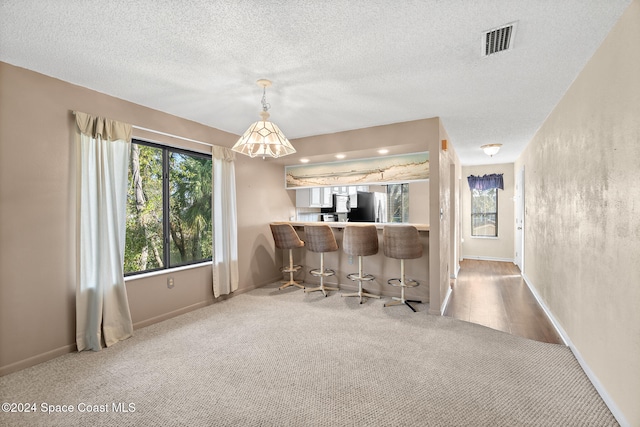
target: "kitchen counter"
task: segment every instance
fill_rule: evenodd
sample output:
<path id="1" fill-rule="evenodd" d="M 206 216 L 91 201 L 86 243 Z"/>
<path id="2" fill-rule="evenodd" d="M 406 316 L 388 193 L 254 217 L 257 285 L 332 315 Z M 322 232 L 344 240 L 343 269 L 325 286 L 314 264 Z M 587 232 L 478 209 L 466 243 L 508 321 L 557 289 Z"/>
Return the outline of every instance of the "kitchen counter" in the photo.
<path id="1" fill-rule="evenodd" d="M 412 225 L 417 228 L 418 232 L 429 232 L 429 224 L 396 223 L 379 223 L 357 222 L 333 222 L 329 221 L 325 222 L 306 222 L 284 221 L 290 223 L 294 227 L 304 227 L 304 225 L 312 225 L 325 224 L 335 229 L 344 229 L 348 225 L 375 225 L 378 230 L 382 230 L 385 226 L 404 225 Z"/>
<path id="2" fill-rule="evenodd" d="M 399 296 L 400 292 L 399 288 L 391 286 L 386 281 L 400 276 L 400 260 L 385 257 L 383 247 L 383 230 L 385 226 L 401 225 L 397 223 L 336 222 L 304 222 L 286 221 L 295 228 L 301 239 L 305 240 L 304 225 L 312 225 L 325 224 L 332 228 L 340 250 L 332 252 L 325 253 L 325 267 L 335 270 L 336 276 L 328 277 L 324 282 L 329 286 L 338 286 L 342 292 L 352 292 L 357 291 L 357 283 L 346 278 L 347 274 L 357 272 L 358 266 L 357 257 L 346 254 L 342 251 L 342 241 L 345 227 L 349 225 L 375 225 L 378 230 L 379 250 L 377 254 L 364 257 L 364 272 L 375 275 L 375 280 L 364 284 L 365 289 L 374 294 L 385 296 Z M 422 258 L 406 260 L 405 267 L 407 277 L 419 281 L 421 286 L 406 289 L 406 299 L 420 300 L 427 304 L 429 300 L 429 224 L 410 224 L 404 223 L 403 225 L 413 225 L 418 229 L 423 249 Z M 294 263 L 305 267 L 297 278 L 314 285 L 319 283 L 317 278 L 306 273 L 311 269 L 319 267 L 319 254 L 307 250 L 303 247 L 294 250 Z M 427 306 L 417 305 L 419 311 L 428 310 Z M 288 256 L 283 253 L 283 263 L 288 263 Z M 393 307 L 388 309 L 393 310 L 402 308 Z M 375 304 L 375 299 L 369 302 Z"/>

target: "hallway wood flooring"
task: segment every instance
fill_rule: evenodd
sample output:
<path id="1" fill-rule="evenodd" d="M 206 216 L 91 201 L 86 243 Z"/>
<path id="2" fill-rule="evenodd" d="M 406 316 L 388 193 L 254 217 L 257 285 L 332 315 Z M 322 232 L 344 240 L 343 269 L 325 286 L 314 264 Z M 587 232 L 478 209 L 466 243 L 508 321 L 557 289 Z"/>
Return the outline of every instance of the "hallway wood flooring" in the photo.
<path id="1" fill-rule="evenodd" d="M 551 343 L 563 344 L 562 340 L 524 281 L 517 266 L 510 262 L 481 261 L 465 259 L 461 263 L 461 268 L 457 279 L 452 279 L 453 289 L 449 302 L 444 315 L 495 329 L 534 340 Z"/>

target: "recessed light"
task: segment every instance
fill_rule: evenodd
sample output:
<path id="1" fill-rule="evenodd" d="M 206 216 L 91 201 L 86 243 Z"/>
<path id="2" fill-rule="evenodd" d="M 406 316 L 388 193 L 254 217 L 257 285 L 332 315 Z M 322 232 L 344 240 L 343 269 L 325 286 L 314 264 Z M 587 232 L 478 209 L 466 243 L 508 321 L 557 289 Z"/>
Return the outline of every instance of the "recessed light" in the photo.
<path id="1" fill-rule="evenodd" d="M 334 156 L 338 159 L 343 159 L 347 156 L 344 154 L 337 154 Z"/>
<path id="2" fill-rule="evenodd" d="M 381 149 L 377 151 L 379 152 L 377 153 L 382 154 L 386 154 L 390 151 L 387 149 Z"/>
<path id="3" fill-rule="evenodd" d="M 309 159 L 307 158 L 301 158 L 299 161 L 302 163 L 308 163 L 309 161 Z"/>

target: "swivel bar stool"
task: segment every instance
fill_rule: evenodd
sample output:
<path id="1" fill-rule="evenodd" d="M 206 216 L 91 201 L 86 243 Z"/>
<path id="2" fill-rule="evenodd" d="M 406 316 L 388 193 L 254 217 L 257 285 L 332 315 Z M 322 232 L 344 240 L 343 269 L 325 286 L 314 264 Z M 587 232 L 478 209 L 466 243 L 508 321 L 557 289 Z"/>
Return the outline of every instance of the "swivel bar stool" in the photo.
<path id="1" fill-rule="evenodd" d="M 302 265 L 293 265 L 293 249 L 297 248 L 304 247 L 304 242 L 300 240 L 300 239 L 294 228 L 288 223 L 271 223 L 270 226 L 275 243 L 276 248 L 286 250 L 289 252 L 289 265 L 281 267 L 280 270 L 284 273 L 289 273 L 289 280 L 282 281 L 283 285 L 278 288 L 281 290 L 293 285 L 302 289 L 306 288 L 299 282 L 294 280 L 294 274 L 302 268 Z"/>
<path id="2" fill-rule="evenodd" d="M 358 257 L 358 273 L 347 274 L 347 278 L 353 281 L 358 281 L 358 292 L 354 293 L 343 293 L 341 297 L 349 297 L 356 296 L 360 298 L 360 304 L 363 304 L 363 297 L 380 298 L 380 296 L 368 293 L 363 290 L 362 281 L 371 281 L 376 278 L 370 274 L 364 274 L 363 269 L 363 257 L 376 254 L 379 248 L 378 241 L 378 233 L 375 225 L 349 225 L 344 229 L 343 240 L 343 250 L 346 254 Z"/>
<path id="3" fill-rule="evenodd" d="M 308 251 L 313 252 L 320 253 L 320 268 L 310 270 L 310 274 L 320 278 L 320 286 L 315 288 L 306 288 L 305 292 L 321 291 L 326 298 L 328 291 L 333 290 L 337 291 L 338 288 L 324 286 L 324 278 L 335 275 L 335 271 L 330 269 L 326 269 L 324 265 L 324 253 L 338 251 L 338 246 L 333 232 L 329 226 L 324 224 L 304 226 L 306 246 Z"/>
<path id="4" fill-rule="evenodd" d="M 423 252 L 422 246 L 417 229 L 413 226 L 405 225 L 394 225 L 390 226 L 385 226 L 383 230 L 383 243 L 385 256 L 396 259 L 400 259 L 401 271 L 401 278 L 388 279 L 388 284 L 395 286 L 399 286 L 401 290 L 401 297 L 391 297 L 394 301 L 383 304 L 385 307 L 405 304 L 415 312 L 415 308 L 408 303 L 421 303 L 421 300 L 405 300 L 405 288 L 419 286 L 419 282 L 406 278 L 405 273 L 405 260 L 420 258 Z"/>

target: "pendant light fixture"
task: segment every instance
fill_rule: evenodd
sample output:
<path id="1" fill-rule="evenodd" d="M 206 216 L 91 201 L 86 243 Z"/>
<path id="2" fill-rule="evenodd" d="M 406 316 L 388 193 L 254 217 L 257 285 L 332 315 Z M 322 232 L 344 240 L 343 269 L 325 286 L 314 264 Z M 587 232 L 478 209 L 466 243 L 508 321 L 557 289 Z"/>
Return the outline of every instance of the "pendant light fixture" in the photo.
<path id="1" fill-rule="evenodd" d="M 268 112 L 270 106 L 266 101 L 266 88 L 271 86 L 272 82 L 266 79 L 260 79 L 256 83 L 263 88 L 261 120 L 253 123 L 249 127 L 232 148 L 233 151 L 252 157 L 262 156 L 263 160 L 266 156 L 276 158 L 295 153 L 295 149 L 281 131 L 278 126 L 268 120 L 270 115 Z"/>
<path id="2" fill-rule="evenodd" d="M 493 155 L 497 154 L 500 149 L 502 145 L 503 144 L 487 144 L 482 146 L 481 147 L 481 148 L 485 153 L 486 154 L 492 157 Z"/>

